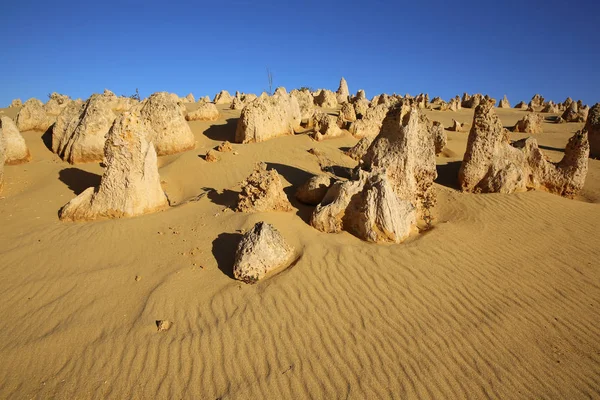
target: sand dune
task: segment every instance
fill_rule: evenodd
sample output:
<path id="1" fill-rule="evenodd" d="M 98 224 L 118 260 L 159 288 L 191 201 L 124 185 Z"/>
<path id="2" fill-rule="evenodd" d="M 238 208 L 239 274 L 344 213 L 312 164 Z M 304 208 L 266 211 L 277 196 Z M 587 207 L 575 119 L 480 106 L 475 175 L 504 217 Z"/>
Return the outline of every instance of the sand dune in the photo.
<path id="1" fill-rule="evenodd" d="M 296 202 L 293 189 L 320 171 L 318 159 L 306 151 L 317 147 L 338 167 L 354 167 L 356 162 L 339 151 L 358 142 L 351 135 L 317 143 L 305 135 L 287 136 L 256 144 L 232 145 L 236 153 L 220 153 L 220 161 L 208 164 L 201 156 L 222 141 L 232 140 L 239 112 L 218 105 L 221 116 L 217 122 L 190 121 L 197 143 L 194 151 L 159 158 L 161 180 L 172 206 L 169 210 L 135 218 L 84 223 L 60 223 L 57 210 L 77 194 L 98 183 L 103 170 L 99 164 L 68 165 L 47 149 L 47 134 L 23 132 L 33 158 L 29 164 L 5 167 L 5 186 L 0 196 L 0 325 L 0 398 L 369 398 L 600 398 L 600 160 L 592 160 L 584 191 L 574 200 L 538 191 L 508 195 L 496 194 L 478 195 L 458 192 L 456 176 L 464 153 L 473 110 L 453 112 L 427 111 L 428 116 L 449 128 L 453 118 L 467 123 L 467 132 L 448 132 L 447 148 L 438 159 L 436 222 L 434 229 L 398 245 L 368 244 L 347 233 L 323 234 L 307 224 L 312 208 Z M 254 286 L 232 280 L 233 256 L 241 233 L 262 220 L 272 223 L 301 254 L 295 265 Z M 260 160 L 281 174 L 295 212 L 246 214 L 233 212 L 240 183 Z M 544 124 L 544 133 L 536 136 L 544 152 L 554 161 L 561 159 L 567 139 L 584 124 Z M 513 126 L 526 112 L 513 109 L 496 110 L 505 126 Z M 157 332 L 157 320 L 173 321 L 170 331 Z M 513 133 L 515 139 L 529 136 Z"/>

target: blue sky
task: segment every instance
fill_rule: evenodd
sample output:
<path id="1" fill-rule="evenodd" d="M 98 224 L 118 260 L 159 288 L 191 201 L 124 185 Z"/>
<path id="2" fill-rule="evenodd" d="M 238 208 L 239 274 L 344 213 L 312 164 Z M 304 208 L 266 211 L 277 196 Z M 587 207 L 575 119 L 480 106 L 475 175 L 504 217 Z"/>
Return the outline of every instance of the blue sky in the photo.
<path id="1" fill-rule="evenodd" d="M 156 2 L 103 1 L 99 2 L 29 2 L 9 1 L 1 5 L 0 41 L 2 52 L 0 67 L 0 105 L 5 106 L 14 98 L 36 97 L 45 101 L 49 92 L 55 91 L 83 98 L 107 88 L 120 95 L 133 93 L 138 87 L 142 96 L 158 91 L 211 96 L 222 89 L 259 93 L 267 87 L 266 67 L 271 68 L 275 86 L 336 89 L 341 75 L 347 79 L 352 92 L 363 88 L 369 97 L 381 93 L 426 93 L 446 99 L 466 91 L 488 93 L 498 99 L 506 93 L 511 103 L 530 99 L 535 92 L 559 102 L 570 96 L 592 105 L 600 100 L 600 1 L 583 0 L 576 3 L 561 1 L 402 1 L 291 2 L 275 1 L 240 2 L 232 1 Z"/>

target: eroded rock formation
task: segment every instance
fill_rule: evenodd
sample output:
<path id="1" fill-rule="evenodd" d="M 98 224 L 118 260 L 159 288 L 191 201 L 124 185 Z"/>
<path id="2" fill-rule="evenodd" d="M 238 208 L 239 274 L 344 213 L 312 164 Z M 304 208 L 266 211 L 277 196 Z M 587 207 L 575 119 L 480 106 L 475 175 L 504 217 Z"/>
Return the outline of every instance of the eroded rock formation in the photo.
<path id="1" fill-rule="evenodd" d="M 244 234 L 237 247 L 233 269 L 234 278 L 249 283 L 254 283 L 261 279 L 270 272 L 287 266 L 293 261 L 294 255 L 294 249 L 288 245 L 282 235 L 270 224 L 263 222 L 258 222 L 251 230 Z"/>
<path id="2" fill-rule="evenodd" d="M 275 169 L 267 170 L 267 165 L 264 163 L 259 163 L 251 174 L 241 185 L 241 192 L 238 199 L 237 211 L 246 212 L 286 211 L 291 211 L 293 208 L 283 190 L 283 185 L 280 177 Z"/>
<path id="3" fill-rule="evenodd" d="M 528 188 L 541 188 L 566 197 L 571 197 L 582 188 L 587 172 L 587 159 L 589 152 L 589 145 L 586 132 L 577 132 L 569 141 L 565 150 L 565 155 L 559 163 L 548 162 L 539 149 L 535 140 L 531 138 L 524 139 L 511 145 L 509 141 L 508 132 L 504 129 L 491 104 L 487 103 L 476 108 L 465 155 L 459 173 L 459 183 L 463 191 L 476 192 L 490 192 L 509 193 L 526 190 Z"/>
<path id="4" fill-rule="evenodd" d="M 149 128 L 138 112 L 125 112 L 116 119 L 107 136 L 105 147 L 105 158 L 106 168 L 98 188 L 90 187 L 64 206 L 60 212 L 60 219 L 73 221 L 129 217 L 156 211 L 168 207 L 168 201 L 161 187 L 157 163 L 157 156 L 153 144 L 147 141 Z"/>

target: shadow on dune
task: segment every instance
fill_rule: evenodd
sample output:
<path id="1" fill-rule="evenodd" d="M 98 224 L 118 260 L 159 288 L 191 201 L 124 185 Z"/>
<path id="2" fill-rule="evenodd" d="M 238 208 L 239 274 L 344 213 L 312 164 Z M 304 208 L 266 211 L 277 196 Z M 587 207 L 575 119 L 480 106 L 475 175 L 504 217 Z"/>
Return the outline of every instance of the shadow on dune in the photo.
<path id="1" fill-rule="evenodd" d="M 204 131 L 204 135 L 213 140 L 222 141 L 229 141 L 233 143 L 234 141 L 238 118 L 230 118 L 226 120 L 226 124 L 212 125 Z"/>
<path id="2" fill-rule="evenodd" d="M 293 166 L 276 163 L 267 163 L 268 169 L 274 169 L 288 181 L 293 185 L 283 189 L 293 207 L 297 208 L 298 210 L 296 214 L 307 223 L 309 223 L 314 207 L 300 202 L 295 198 L 295 193 L 298 187 L 315 175 L 311 173 Z"/>
<path id="3" fill-rule="evenodd" d="M 238 244 L 242 237 L 242 235 L 238 233 L 221 233 L 212 243 L 212 253 L 216 260 L 219 268 L 224 274 L 233 279 L 235 279 L 233 273 L 233 267 L 235 259 L 235 254 Z"/>
<path id="4" fill-rule="evenodd" d="M 52 133 L 54 124 L 52 125 L 51 125 L 41 137 L 44 144 L 48 149 L 49 150 L 52 152 Z"/>
<path id="5" fill-rule="evenodd" d="M 563 152 L 564 153 L 565 148 L 559 148 L 548 146 L 538 144 L 538 147 L 541 149 L 549 151 Z"/>
<path id="6" fill-rule="evenodd" d="M 236 209 L 237 200 L 240 192 L 228 189 L 224 189 L 220 194 L 216 189 L 206 187 L 202 189 L 207 193 L 207 197 L 215 204 L 221 205 L 232 209 Z"/>
<path id="7" fill-rule="evenodd" d="M 437 170 L 438 176 L 435 182 L 443 186 L 453 189 L 460 190 L 460 187 L 458 183 L 458 174 L 462 161 L 453 161 L 443 165 L 437 165 Z"/>
<path id="8" fill-rule="evenodd" d="M 78 195 L 88 188 L 93 187 L 99 186 L 101 178 L 101 176 L 96 174 L 92 173 L 76 168 L 70 167 L 72 168 L 66 168 L 60 171 L 59 172 L 59 180 L 66 184 L 69 189 L 73 191 L 75 195 Z"/>

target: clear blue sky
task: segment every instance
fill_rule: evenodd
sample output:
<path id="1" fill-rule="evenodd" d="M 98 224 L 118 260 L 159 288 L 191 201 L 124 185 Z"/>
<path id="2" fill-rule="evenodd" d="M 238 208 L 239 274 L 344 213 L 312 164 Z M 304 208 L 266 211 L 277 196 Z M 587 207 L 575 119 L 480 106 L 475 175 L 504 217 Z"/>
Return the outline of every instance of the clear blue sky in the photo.
<path id="1" fill-rule="evenodd" d="M 26 1 L 5 1 L 1 6 L 0 40 L 2 52 L 0 67 L 0 105 L 5 106 L 14 98 L 36 97 L 45 101 L 49 92 L 55 91 L 83 98 L 107 88 L 120 95 L 132 94 L 138 87 L 142 96 L 158 91 L 211 96 L 222 89 L 259 93 L 267 87 L 266 66 L 272 70 L 275 86 L 336 89 L 341 75 L 346 78 L 352 92 L 365 88 L 368 97 L 381 93 L 427 93 L 447 99 L 464 91 L 488 93 L 498 99 L 506 93 L 512 105 L 539 92 L 548 99 L 563 101 L 568 95 L 592 105 L 600 100 L 600 0 L 568 1 L 486 1 L 348 1 L 344 2 L 224 1 L 148 1 L 136 3 L 109 0 L 96 2 Z"/>

